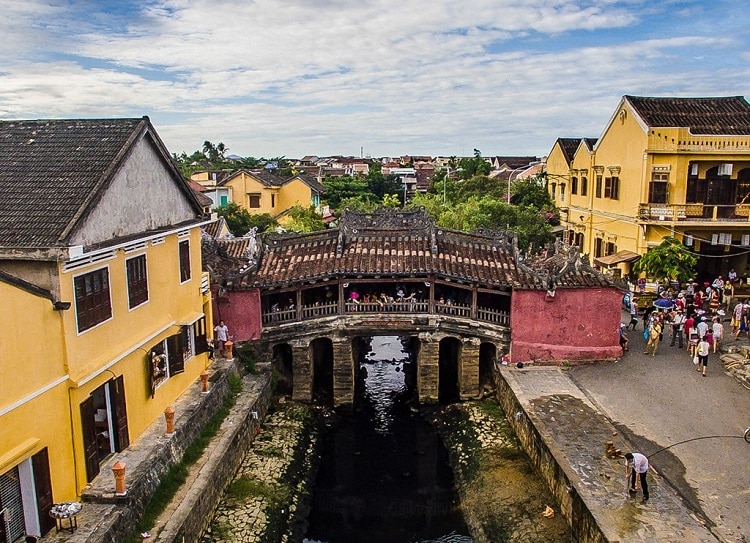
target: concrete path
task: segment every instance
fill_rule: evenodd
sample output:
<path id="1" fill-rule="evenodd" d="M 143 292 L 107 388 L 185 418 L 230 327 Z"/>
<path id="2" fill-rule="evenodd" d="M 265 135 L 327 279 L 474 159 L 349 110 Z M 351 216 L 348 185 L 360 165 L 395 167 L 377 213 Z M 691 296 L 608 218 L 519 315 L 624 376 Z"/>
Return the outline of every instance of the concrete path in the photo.
<path id="1" fill-rule="evenodd" d="M 716 539 L 691 512 L 664 480 L 653 472 L 649 478 L 650 501 L 646 503 L 640 501 L 641 496 L 630 496 L 627 491 L 623 458 L 612 458 L 605 453 L 608 440 L 624 453 L 630 449 L 630 445 L 606 416 L 589 401 L 585 394 L 570 378 L 567 371 L 558 368 L 546 367 L 517 369 L 509 366 L 501 370 L 502 375 L 570 481 L 570 492 L 576 492 L 590 511 L 606 540 L 612 542 L 650 542 L 715 543 Z"/>
<path id="2" fill-rule="evenodd" d="M 718 354 L 710 354 L 706 379 L 696 372 L 686 351 L 670 346 L 666 334 L 655 357 L 643 355 L 644 345 L 640 323 L 637 331 L 630 333 L 630 350 L 620 361 L 573 368 L 566 372 L 599 411 L 607 415 L 621 433 L 638 451 L 651 456 L 650 463 L 679 493 L 721 542 L 750 542 L 750 445 L 740 438 L 750 423 L 750 392 L 724 371 Z M 746 340 L 735 342 L 731 338 L 725 345 L 747 344 Z M 660 452 L 664 448 L 685 440 L 691 440 Z M 661 497 L 656 493 L 651 499 L 655 505 Z M 726 324 L 725 337 L 730 330 Z"/>

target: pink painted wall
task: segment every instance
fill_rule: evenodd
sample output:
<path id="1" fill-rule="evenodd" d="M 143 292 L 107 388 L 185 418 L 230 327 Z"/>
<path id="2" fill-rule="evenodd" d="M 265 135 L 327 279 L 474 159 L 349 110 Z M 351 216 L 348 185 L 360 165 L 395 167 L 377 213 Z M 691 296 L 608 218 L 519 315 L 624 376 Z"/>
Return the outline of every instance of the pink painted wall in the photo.
<path id="1" fill-rule="evenodd" d="M 621 306 L 622 294 L 619 290 L 611 288 L 582 288 L 578 289 L 557 289 L 553 298 L 548 297 L 545 291 L 515 290 L 512 295 L 511 308 L 511 363 L 534 361 L 545 362 L 570 361 L 574 363 L 623 356 L 619 343 L 619 327 L 621 320 Z"/>
<path id="2" fill-rule="evenodd" d="M 260 339 L 262 326 L 260 293 L 257 289 L 241 291 L 229 291 L 223 297 L 219 298 L 217 288 L 213 286 L 213 308 L 214 324 L 217 325 L 220 320 L 224 320 L 229 329 L 230 335 L 234 336 L 234 342 L 240 342 L 255 339 Z"/>

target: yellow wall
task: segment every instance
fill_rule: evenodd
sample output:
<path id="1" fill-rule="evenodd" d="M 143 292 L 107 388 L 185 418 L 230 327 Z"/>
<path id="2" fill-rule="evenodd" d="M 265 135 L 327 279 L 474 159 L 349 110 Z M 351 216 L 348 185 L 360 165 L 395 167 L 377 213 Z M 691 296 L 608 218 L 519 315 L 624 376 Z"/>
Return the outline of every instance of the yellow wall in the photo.
<path id="1" fill-rule="evenodd" d="M 71 424 L 69 412 L 66 408 L 68 400 L 62 336 L 61 313 L 54 310 L 51 301 L 0 281 L 0 297 L 3 301 L 0 322 L 5 340 L 0 343 L 0 474 L 48 446 L 53 495 L 56 501 L 75 498 L 72 473 L 74 469 L 71 447 Z"/>
<path id="2" fill-rule="evenodd" d="M 713 233 L 741 231 L 747 226 L 735 218 L 731 221 L 707 221 L 701 218 L 696 221 L 665 219 L 640 220 L 640 205 L 648 202 L 650 183 L 654 169 L 669 173 L 668 204 L 685 204 L 690 161 L 698 161 L 700 167 L 699 178 L 705 178 L 706 169 L 728 162 L 736 164 L 731 177 L 736 179 L 738 171 L 749 159 L 742 142 L 750 140 L 748 136 L 692 136 L 686 128 L 670 128 L 648 127 L 641 123 L 626 101 L 622 100 L 595 146 L 593 159 L 589 167 L 588 185 L 589 199 L 570 195 L 570 170 L 585 168 L 589 158 L 580 145 L 571 165 L 567 164 L 557 142 L 552 149 L 547 160 L 548 183 L 566 181 L 566 200 L 561 202 L 557 189 L 555 203 L 563 212 L 563 226 L 572 231 L 585 233 L 585 244 L 581 251 L 595 257 L 594 242 L 596 238 L 615 243 L 617 251 L 626 250 L 643 255 L 650 246 L 658 245 L 666 235 L 682 239 L 686 231 L 696 238 L 695 251 L 700 247 L 698 238 L 709 239 Z M 595 198 L 596 176 L 594 165 L 603 169 L 602 178 L 612 177 L 609 167 L 619 167 L 619 198 L 615 200 L 603 197 Z M 626 273 L 630 265 L 620 264 L 620 268 Z"/>
<path id="3" fill-rule="evenodd" d="M 146 363 L 148 350 L 162 340 L 179 332 L 179 326 L 194 321 L 204 310 L 204 297 L 201 292 L 201 278 L 200 231 L 197 226 L 189 230 L 189 237 L 178 238 L 176 233 L 165 237 L 162 244 L 149 243 L 147 248 L 127 254 L 121 249 L 117 249 L 115 258 L 67 273 L 61 272 L 61 291 L 63 300 L 74 300 L 74 276 L 104 267 L 108 267 L 112 310 L 111 319 L 81 333 L 77 331 L 75 306 L 64 313 L 66 336 L 67 360 L 72 384 L 70 407 L 73 416 L 74 442 L 78 463 L 78 490 L 86 484 L 86 472 L 83 460 L 83 444 L 79 406 L 94 390 L 115 376 L 124 376 L 129 433 L 131 444 L 182 393 L 193 384 L 209 363 L 205 353 L 195 357 L 185 364 L 185 372 L 172 377 L 160 386 L 152 400 Z M 131 310 L 128 306 L 126 258 L 146 253 L 149 301 Z M 190 240 L 191 278 L 180 285 L 178 241 Z"/>
<path id="4" fill-rule="evenodd" d="M 268 213 L 272 216 L 276 216 L 298 204 L 307 207 L 311 205 L 312 192 L 309 186 L 300 180 L 295 179 L 281 186 L 268 187 L 246 172 L 241 171 L 223 184 L 231 189 L 232 199 L 236 204 L 254 214 Z M 248 194 L 260 194 L 260 207 L 250 208 Z"/>
<path id="5" fill-rule="evenodd" d="M 300 205 L 306 208 L 311 206 L 312 192 L 309 186 L 305 183 L 298 179 L 294 179 L 284 185 L 279 189 L 277 208 L 279 213 L 287 210 L 296 205 Z"/>

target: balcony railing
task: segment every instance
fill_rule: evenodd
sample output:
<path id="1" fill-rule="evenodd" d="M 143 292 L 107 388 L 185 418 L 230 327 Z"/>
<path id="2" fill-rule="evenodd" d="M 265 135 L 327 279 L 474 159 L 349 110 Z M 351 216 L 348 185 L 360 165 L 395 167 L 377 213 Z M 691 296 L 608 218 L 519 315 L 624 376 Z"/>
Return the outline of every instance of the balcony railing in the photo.
<path id="1" fill-rule="evenodd" d="M 669 204 L 641 203 L 639 207 L 639 218 L 643 220 L 664 221 L 711 221 L 746 222 L 750 221 L 750 204 L 724 205 L 714 205 L 697 203 L 679 204 Z"/>
<path id="2" fill-rule="evenodd" d="M 330 316 L 339 315 L 338 302 L 325 304 L 302 305 L 298 312 L 297 308 L 267 311 L 262 313 L 262 321 L 264 326 L 307 320 Z M 406 300 L 406 301 L 356 303 L 349 301 L 344 304 L 344 314 L 381 314 L 430 313 L 429 302 L 423 301 Z M 435 302 L 434 314 L 471 319 L 472 315 L 472 309 L 470 305 L 466 304 Z M 477 320 L 509 327 L 510 317 L 509 312 L 490 308 L 477 307 Z"/>

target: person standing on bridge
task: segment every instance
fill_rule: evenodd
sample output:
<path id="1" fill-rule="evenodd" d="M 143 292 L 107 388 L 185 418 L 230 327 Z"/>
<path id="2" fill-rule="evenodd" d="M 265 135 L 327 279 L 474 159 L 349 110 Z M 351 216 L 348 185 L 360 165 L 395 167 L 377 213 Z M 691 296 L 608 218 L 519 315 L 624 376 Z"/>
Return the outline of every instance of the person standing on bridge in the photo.
<path id="1" fill-rule="evenodd" d="M 639 453 L 629 452 L 625 454 L 626 464 L 626 473 L 629 483 L 629 493 L 634 495 L 637 491 L 636 486 L 636 473 L 640 481 L 640 485 L 643 492 L 643 502 L 649 501 L 649 494 L 647 480 L 647 473 L 649 469 L 649 463 L 647 457 Z"/>

